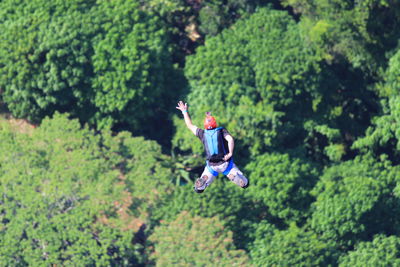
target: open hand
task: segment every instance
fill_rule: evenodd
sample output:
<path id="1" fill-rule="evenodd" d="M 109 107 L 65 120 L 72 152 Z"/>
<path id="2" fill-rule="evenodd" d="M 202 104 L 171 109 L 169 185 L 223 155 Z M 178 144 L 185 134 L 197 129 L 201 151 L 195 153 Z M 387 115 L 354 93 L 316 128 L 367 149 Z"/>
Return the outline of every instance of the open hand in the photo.
<path id="1" fill-rule="evenodd" d="M 179 100 L 178 105 L 176 108 L 182 111 L 182 112 L 187 111 L 188 108 L 187 103 L 182 103 L 184 102 L 180 101 Z"/>

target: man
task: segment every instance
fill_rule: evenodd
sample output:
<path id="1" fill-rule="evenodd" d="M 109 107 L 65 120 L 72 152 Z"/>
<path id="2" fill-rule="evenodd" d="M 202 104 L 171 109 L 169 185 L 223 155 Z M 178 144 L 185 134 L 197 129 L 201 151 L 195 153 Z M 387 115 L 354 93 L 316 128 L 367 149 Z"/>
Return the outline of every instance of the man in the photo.
<path id="1" fill-rule="evenodd" d="M 204 126 L 205 130 L 199 128 L 192 124 L 191 118 L 188 113 L 188 105 L 180 100 L 176 108 L 182 111 L 187 128 L 201 140 L 204 146 L 207 158 L 207 164 L 200 178 L 196 180 L 194 188 L 195 192 L 202 193 L 214 180 L 219 173 L 223 173 L 225 175 L 233 182 L 237 185 L 243 188 L 248 187 L 249 183 L 248 179 L 243 174 L 233 162 L 234 139 L 224 127 L 218 127 L 215 118 L 207 111 Z"/>

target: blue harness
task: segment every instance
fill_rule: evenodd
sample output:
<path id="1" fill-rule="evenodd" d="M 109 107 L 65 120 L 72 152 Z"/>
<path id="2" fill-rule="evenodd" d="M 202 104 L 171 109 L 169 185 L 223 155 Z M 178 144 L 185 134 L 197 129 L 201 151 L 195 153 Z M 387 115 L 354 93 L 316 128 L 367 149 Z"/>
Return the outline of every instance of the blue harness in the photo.
<path id="1" fill-rule="evenodd" d="M 231 158 L 227 167 L 224 172 L 221 172 L 225 175 L 228 175 L 233 166 L 233 159 Z M 213 176 L 218 176 L 219 173 L 211 168 L 211 166 L 210 166 L 208 161 L 206 161 L 206 165 L 208 169 Z"/>
<path id="2" fill-rule="evenodd" d="M 218 134 L 218 132 L 224 128 L 220 127 L 219 127 L 211 130 L 205 130 L 204 134 L 205 136 L 206 145 L 205 149 L 208 156 L 215 155 L 223 153 L 222 155 L 225 155 L 226 153 L 222 138 L 222 134 Z M 227 167 L 223 173 L 224 175 L 228 175 L 233 166 L 233 159 L 231 158 Z M 208 169 L 213 176 L 218 176 L 219 173 L 217 171 L 213 170 L 209 164 L 209 162 L 207 159 L 206 164 L 206 165 Z M 223 151 L 219 151 L 219 148 L 222 148 Z"/>

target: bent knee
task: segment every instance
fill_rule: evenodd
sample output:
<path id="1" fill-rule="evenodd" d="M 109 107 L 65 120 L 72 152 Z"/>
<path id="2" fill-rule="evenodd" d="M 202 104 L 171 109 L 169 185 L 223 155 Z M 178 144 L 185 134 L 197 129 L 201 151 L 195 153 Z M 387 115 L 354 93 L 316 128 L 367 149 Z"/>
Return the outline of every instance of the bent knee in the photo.
<path id="1" fill-rule="evenodd" d="M 248 179 L 242 175 L 238 173 L 233 173 L 226 176 L 230 179 L 230 181 L 234 182 L 235 184 L 243 188 L 246 188 L 248 185 Z"/>

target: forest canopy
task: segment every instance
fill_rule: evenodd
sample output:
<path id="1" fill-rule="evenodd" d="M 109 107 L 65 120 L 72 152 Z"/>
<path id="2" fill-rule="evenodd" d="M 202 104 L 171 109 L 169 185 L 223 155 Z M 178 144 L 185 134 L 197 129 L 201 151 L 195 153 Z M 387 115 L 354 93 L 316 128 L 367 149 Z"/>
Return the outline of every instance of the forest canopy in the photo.
<path id="1" fill-rule="evenodd" d="M 178 0 L 95 0 L 85 1 L 3 0 L 0 6 L 0 266 L 43 265 L 114 266 L 397 266 L 400 255 L 400 96 L 400 3 L 392 0 L 349 1 L 345 0 L 206 0 L 200 1 Z M 179 100 L 187 101 L 192 122 L 201 129 L 205 112 L 210 112 L 235 139 L 234 160 L 250 181 L 250 186 L 242 190 L 221 174 L 203 194 L 193 192 L 193 184 L 204 169 L 203 145 L 186 127 L 176 104 Z"/>

